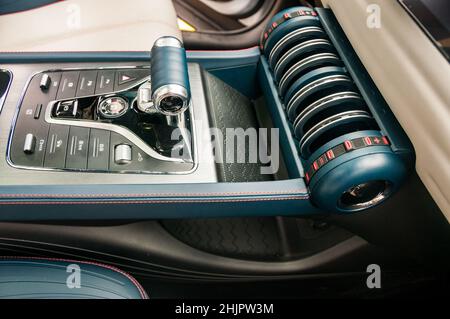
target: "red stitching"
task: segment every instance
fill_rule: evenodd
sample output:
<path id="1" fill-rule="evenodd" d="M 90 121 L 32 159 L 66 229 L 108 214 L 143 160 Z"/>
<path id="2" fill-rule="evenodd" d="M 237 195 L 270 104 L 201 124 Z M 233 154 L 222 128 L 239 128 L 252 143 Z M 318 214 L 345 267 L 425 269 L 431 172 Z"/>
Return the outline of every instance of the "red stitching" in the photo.
<path id="1" fill-rule="evenodd" d="M 61 201 L 55 201 L 51 202 L 47 201 L 36 201 L 32 202 L 28 201 L 12 202 L 8 202 L 6 201 L 0 202 L 0 205 L 63 205 L 67 204 L 71 205 L 84 204 L 130 204 L 128 203 L 136 204 L 142 204 L 175 203 L 214 203 L 237 202 L 246 202 L 269 201 L 281 201 L 286 200 L 305 199 L 309 198 L 306 196 L 290 196 L 292 197 L 280 198 L 270 198 L 248 199 L 241 199 L 207 200 L 154 200 L 132 201 L 81 201 L 77 202 Z"/>
<path id="2" fill-rule="evenodd" d="M 132 276 L 126 272 L 116 267 L 96 262 L 90 261 L 83 261 L 68 259 L 61 258 L 41 257 L 32 257 L 10 256 L 0 256 L 0 259 L 21 259 L 51 261 L 58 261 L 72 263 L 77 263 L 88 264 L 97 266 L 105 268 L 119 273 L 124 276 L 132 282 L 138 290 L 140 294 L 143 299 L 147 299 L 149 298 L 146 292 L 140 283 Z"/>
<path id="3" fill-rule="evenodd" d="M 291 190 L 287 191 L 276 191 L 266 192 L 262 191 L 258 192 L 239 192 L 205 193 L 148 193 L 126 194 L 66 194 L 62 195 L 48 194 L 0 194 L 0 198 L 21 197 L 35 197 L 74 198 L 82 198 L 86 197 L 90 198 L 101 197 L 142 197 L 161 196 L 174 197 L 178 196 L 182 197 L 211 196 L 228 196 L 251 195 L 271 195 L 294 194 L 299 194 L 304 193 L 299 190 Z"/>

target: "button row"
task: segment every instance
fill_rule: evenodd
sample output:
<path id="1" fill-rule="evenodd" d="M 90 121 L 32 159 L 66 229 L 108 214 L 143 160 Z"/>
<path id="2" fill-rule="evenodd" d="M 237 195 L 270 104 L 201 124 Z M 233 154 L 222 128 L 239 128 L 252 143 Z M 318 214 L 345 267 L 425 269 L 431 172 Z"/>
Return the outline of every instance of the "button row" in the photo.
<path id="1" fill-rule="evenodd" d="M 56 97 L 58 99 L 70 99 L 72 98 L 110 93 L 123 90 L 137 84 L 150 75 L 150 69 L 146 68 L 137 68 L 139 69 L 105 70 L 67 71 L 62 73 L 54 72 L 46 73 L 42 74 L 39 84 L 40 89 L 46 93 L 55 82 L 51 80 L 54 77 L 61 77 Z"/>
<path id="2" fill-rule="evenodd" d="M 45 151 L 43 166 L 49 168 L 57 168 L 78 169 L 83 170 L 87 169 L 94 170 L 109 170 L 110 132 L 105 130 L 92 129 L 81 127 L 61 125 L 55 125 L 51 124 L 46 141 L 43 137 L 37 137 L 31 133 L 26 134 L 23 149 L 24 153 L 28 156 L 32 156 L 36 153 L 43 152 L 43 147 Z M 38 138 L 40 142 L 37 144 Z"/>
<path id="3" fill-rule="evenodd" d="M 32 156 L 36 152 L 41 152 L 45 151 L 43 166 L 49 168 L 61 168 L 81 170 L 89 170 L 108 171 L 110 167 L 109 162 L 110 155 L 111 133 L 105 130 L 63 125 L 58 125 L 52 124 L 50 127 L 47 140 L 40 139 L 41 141 L 38 146 L 36 135 L 30 133 L 26 134 L 23 148 L 23 152 L 28 156 Z M 114 146 L 112 149 L 112 160 L 114 163 L 114 170 L 131 163 L 133 158 L 133 153 L 138 149 L 122 141 L 119 143 L 114 142 Z M 137 154 L 137 159 L 142 158 L 142 154 L 139 150 Z"/>
<path id="4" fill-rule="evenodd" d="M 351 140 L 347 140 L 335 146 L 319 156 L 310 166 L 308 170 L 305 174 L 305 180 L 308 185 L 311 179 L 316 173 L 318 171 L 329 162 L 349 152 L 360 149 L 372 146 L 389 146 L 390 142 L 386 136 L 365 136 L 367 137 L 356 138 Z"/>

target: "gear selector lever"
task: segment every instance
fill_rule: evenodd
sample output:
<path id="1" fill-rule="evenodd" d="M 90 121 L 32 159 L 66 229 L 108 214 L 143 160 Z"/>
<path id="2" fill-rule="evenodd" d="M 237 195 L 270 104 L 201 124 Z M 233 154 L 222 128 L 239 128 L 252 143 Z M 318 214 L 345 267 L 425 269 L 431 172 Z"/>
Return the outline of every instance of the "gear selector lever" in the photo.
<path id="1" fill-rule="evenodd" d="M 190 99 L 190 89 L 185 50 L 181 41 L 174 37 L 166 36 L 156 40 L 152 48 L 151 55 L 151 76 L 152 98 L 155 109 L 165 115 L 173 116 L 182 113 L 189 107 Z"/>

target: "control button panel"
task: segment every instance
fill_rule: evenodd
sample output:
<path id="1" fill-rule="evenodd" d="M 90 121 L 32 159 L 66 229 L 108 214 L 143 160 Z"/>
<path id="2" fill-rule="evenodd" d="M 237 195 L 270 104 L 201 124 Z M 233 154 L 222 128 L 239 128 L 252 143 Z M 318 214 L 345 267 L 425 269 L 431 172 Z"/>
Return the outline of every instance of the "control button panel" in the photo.
<path id="1" fill-rule="evenodd" d="M 8 148 L 8 162 L 15 167 L 55 170 L 107 172 L 184 172 L 192 169 L 193 163 L 178 163 L 174 165 L 168 162 L 153 158 L 132 142 L 137 138 L 130 130 L 131 136 L 126 136 L 100 126 L 84 125 L 86 120 L 82 115 L 87 104 L 81 101 L 87 98 L 98 98 L 99 102 L 95 109 L 101 117 L 98 108 L 102 101 L 106 101 L 103 105 L 104 121 L 108 122 L 131 108 L 130 100 L 116 96 L 112 98 L 108 94 L 129 89 L 137 86 L 150 77 L 150 68 L 141 68 L 93 70 L 50 71 L 35 75 L 30 81 L 17 114 Z M 50 114 L 51 121 L 45 117 Z"/>

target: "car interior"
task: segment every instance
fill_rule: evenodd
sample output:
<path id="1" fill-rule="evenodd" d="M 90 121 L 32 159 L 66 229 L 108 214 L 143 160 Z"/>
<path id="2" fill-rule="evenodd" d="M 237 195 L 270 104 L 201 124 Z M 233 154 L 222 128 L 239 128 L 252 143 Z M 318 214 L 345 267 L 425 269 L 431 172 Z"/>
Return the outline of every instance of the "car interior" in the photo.
<path id="1" fill-rule="evenodd" d="M 450 279 L 450 4 L 444 0 L 46 0 L 0 0 L 0 298 L 212 299 L 229 298 L 357 298 L 442 297 Z M 369 264 L 381 268 L 381 287 L 368 287 Z M 81 270 L 81 286 L 69 281 L 68 276 Z"/>

